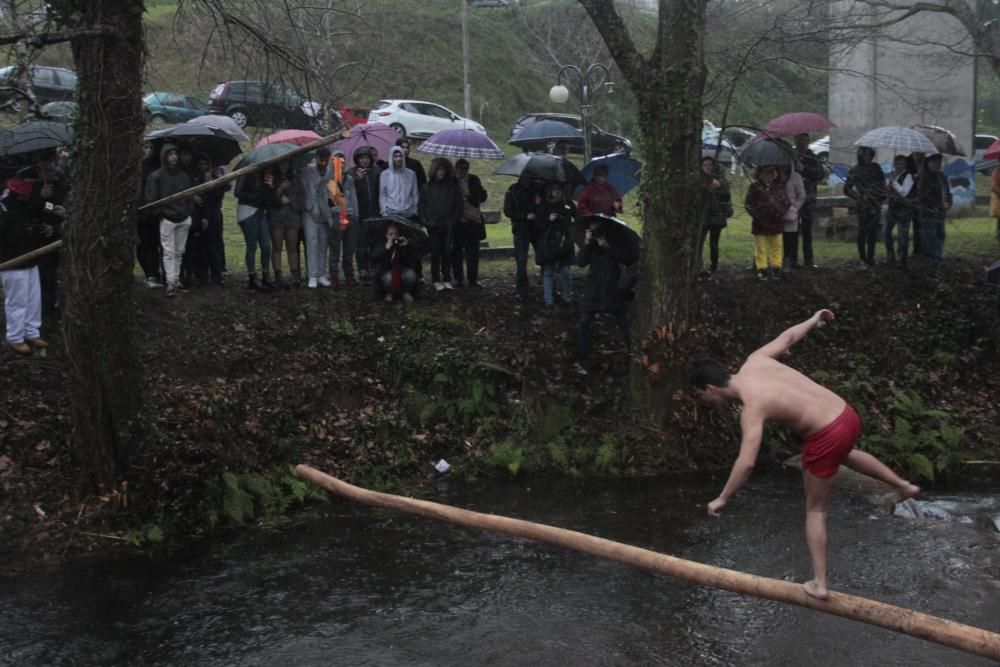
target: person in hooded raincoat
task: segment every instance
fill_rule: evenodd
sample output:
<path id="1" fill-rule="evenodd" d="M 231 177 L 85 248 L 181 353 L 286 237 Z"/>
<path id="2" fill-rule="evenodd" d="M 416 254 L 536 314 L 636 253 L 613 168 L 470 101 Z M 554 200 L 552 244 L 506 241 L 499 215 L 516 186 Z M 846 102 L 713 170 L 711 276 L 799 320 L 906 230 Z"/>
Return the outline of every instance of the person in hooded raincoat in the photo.
<path id="1" fill-rule="evenodd" d="M 369 262 L 369 251 L 367 221 L 380 216 L 380 195 L 379 191 L 381 170 L 374 162 L 374 152 L 371 147 L 363 146 L 355 150 L 352 156 L 354 166 L 348 170 L 348 176 L 353 180 L 357 203 L 358 226 L 353 229 L 349 227 L 349 242 L 354 244 L 357 267 L 362 283 L 370 279 Z"/>

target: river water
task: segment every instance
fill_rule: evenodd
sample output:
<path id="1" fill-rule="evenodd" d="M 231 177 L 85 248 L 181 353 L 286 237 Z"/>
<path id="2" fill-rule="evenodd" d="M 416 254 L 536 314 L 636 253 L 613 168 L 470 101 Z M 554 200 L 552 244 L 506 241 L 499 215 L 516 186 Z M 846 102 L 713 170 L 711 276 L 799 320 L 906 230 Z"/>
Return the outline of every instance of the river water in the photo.
<path id="1" fill-rule="evenodd" d="M 334 500 L 314 517 L 273 529 L 253 529 L 168 557 L 86 560 L 0 582 L 0 665 L 428 665 L 974 665 L 994 663 L 930 643 L 813 611 L 706 588 L 562 549 Z M 796 473 L 759 474 L 729 505 L 721 520 L 708 520 L 703 509 L 724 481 L 692 478 L 604 482 L 547 481 L 465 483 L 444 479 L 429 500 L 560 526 L 711 564 L 798 582 L 810 575 L 802 531 L 801 484 Z M 830 587 L 1000 632 L 1000 540 L 983 526 L 900 517 L 843 491 L 836 494 L 830 517 Z"/>

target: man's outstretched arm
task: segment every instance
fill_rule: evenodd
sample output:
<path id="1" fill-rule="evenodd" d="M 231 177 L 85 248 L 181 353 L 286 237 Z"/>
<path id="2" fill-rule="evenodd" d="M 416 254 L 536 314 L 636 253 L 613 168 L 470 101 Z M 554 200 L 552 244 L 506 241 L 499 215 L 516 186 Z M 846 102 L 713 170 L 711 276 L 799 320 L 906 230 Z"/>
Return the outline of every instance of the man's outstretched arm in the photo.
<path id="1" fill-rule="evenodd" d="M 759 450 L 763 429 L 764 421 L 762 417 L 750 414 L 745 409 L 741 417 L 741 426 L 742 434 L 740 451 L 724 488 L 717 499 L 708 504 L 708 514 L 713 517 L 718 517 L 720 510 L 724 508 L 729 498 L 747 483 L 754 467 Z"/>
<path id="2" fill-rule="evenodd" d="M 750 355 L 764 355 L 776 359 L 788 352 L 791 347 L 800 341 L 812 330 L 823 326 L 826 322 L 835 319 L 832 311 L 823 309 L 816 312 L 812 317 L 807 320 L 787 329 L 773 340 Z"/>

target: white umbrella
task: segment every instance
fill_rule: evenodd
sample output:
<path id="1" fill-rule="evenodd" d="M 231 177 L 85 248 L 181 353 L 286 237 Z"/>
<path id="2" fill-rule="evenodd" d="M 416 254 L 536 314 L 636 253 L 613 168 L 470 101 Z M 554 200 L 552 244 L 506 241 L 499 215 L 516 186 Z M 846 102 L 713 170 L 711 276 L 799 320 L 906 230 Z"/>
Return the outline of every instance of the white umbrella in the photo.
<path id="1" fill-rule="evenodd" d="M 882 148 L 891 150 L 897 153 L 910 153 L 917 152 L 931 154 L 939 152 L 932 142 L 921 132 L 909 128 L 893 126 L 888 126 L 871 130 L 853 143 L 857 146 L 864 146 L 872 148 Z"/>

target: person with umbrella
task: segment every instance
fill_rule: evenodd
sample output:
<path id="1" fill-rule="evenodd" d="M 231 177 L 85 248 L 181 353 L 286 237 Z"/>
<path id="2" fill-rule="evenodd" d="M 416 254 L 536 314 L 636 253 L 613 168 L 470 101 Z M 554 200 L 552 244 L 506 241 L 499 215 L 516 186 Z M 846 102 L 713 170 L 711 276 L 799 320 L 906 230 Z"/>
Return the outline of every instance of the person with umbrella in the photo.
<path id="1" fill-rule="evenodd" d="M 329 184 L 332 220 L 332 224 L 329 236 L 330 256 L 330 277 L 333 288 L 339 287 L 339 271 L 342 266 L 347 287 L 357 287 L 359 283 L 355 276 L 354 264 L 359 234 L 358 202 L 354 179 L 349 176 L 345 167 L 345 156 L 341 151 L 334 150 L 332 160 L 334 175 Z"/>
<path id="2" fill-rule="evenodd" d="M 40 214 L 42 225 L 42 233 L 47 243 L 51 243 L 61 238 L 66 216 L 65 206 L 70 196 L 70 184 L 66 171 L 61 167 L 57 149 L 45 150 L 39 154 L 37 167 L 28 171 L 35 171 L 38 177 L 33 180 L 32 195 L 32 205 Z M 42 301 L 43 319 L 48 327 L 55 324 L 58 305 L 58 277 L 59 251 L 48 253 L 39 259 L 38 264 Z"/>
<path id="3" fill-rule="evenodd" d="M 576 257 L 577 266 L 590 267 L 586 277 L 580 307 L 580 316 L 578 324 L 578 345 L 576 371 L 584 376 L 588 373 L 584 366 L 590 353 L 592 325 L 597 313 L 607 313 L 613 316 L 618 325 L 627 353 L 631 351 L 627 301 L 628 291 L 621 287 L 623 267 L 632 265 L 638 258 L 627 244 L 611 238 L 608 223 L 597 217 L 579 222 L 586 225 L 582 247 Z"/>
<path id="4" fill-rule="evenodd" d="M 623 211 L 622 196 L 613 185 L 608 182 L 609 167 L 605 164 L 599 164 L 594 170 L 592 181 L 582 188 L 578 200 L 578 208 L 581 215 L 602 214 L 612 217 Z"/>
<path id="5" fill-rule="evenodd" d="M 543 199 L 539 208 L 539 231 L 535 258 L 543 273 L 543 298 L 546 306 L 552 306 L 554 302 L 554 285 L 555 273 L 559 273 L 562 284 L 562 303 L 567 304 L 572 303 L 572 269 L 574 250 L 573 242 L 570 233 L 570 227 L 577 216 L 577 208 L 570 202 L 565 200 L 562 183 L 552 182 L 546 184 Z"/>
<path id="6" fill-rule="evenodd" d="M 192 198 L 172 202 L 159 208 L 157 212 L 167 285 L 166 297 L 174 297 L 180 288 L 180 273 L 189 231 L 194 202 Z M 191 179 L 179 166 L 179 154 L 175 145 L 165 142 L 161 148 L 160 157 L 161 167 L 151 174 L 147 180 L 145 198 L 147 203 L 154 202 L 191 188 Z"/>
<path id="7" fill-rule="evenodd" d="M 751 232 L 754 237 L 755 249 L 755 266 L 758 279 L 765 280 L 769 273 L 772 278 L 779 278 L 782 265 L 782 232 L 784 224 L 784 217 L 790 206 L 785 187 L 779 180 L 777 167 L 770 165 L 760 166 L 746 193 L 744 205 L 752 220 Z"/>
<path id="8" fill-rule="evenodd" d="M 812 232 L 815 220 L 815 209 L 818 193 L 818 185 L 823 179 L 825 175 L 820 160 L 809 147 L 811 136 L 807 133 L 800 133 L 794 136 L 794 145 L 797 157 L 801 166 L 801 175 L 806 194 L 806 199 L 799 211 L 799 232 L 798 237 L 801 241 L 803 265 L 808 268 L 817 268 L 814 260 Z M 798 241 L 792 251 L 792 268 L 798 268 Z"/>
<path id="9" fill-rule="evenodd" d="M 713 157 L 707 156 L 701 160 L 701 173 L 703 212 L 703 219 L 699 247 L 698 261 L 702 261 L 706 236 L 709 240 L 710 252 L 710 267 L 702 273 L 706 276 L 710 276 L 718 270 L 719 254 L 719 243 L 722 231 L 727 225 L 727 219 L 733 215 L 730 187 L 723 170 Z"/>
<path id="10" fill-rule="evenodd" d="M 224 251 L 217 242 L 222 221 L 222 205 L 225 192 L 231 187 L 227 184 L 205 192 L 196 199 L 192 223 L 185 254 L 185 267 L 195 278 L 200 285 L 206 285 L 210 279 L 213 284 L 222 285 L 222 255 Z M 216 179 L 219 173 L 213 168 L 209 156 L 203 153 L 195 157 L 195 170 L 196 176 L 192 181 L 192 187 Z"/>
<path id="11" fill-rule="evenodd" d="M 540 199 L 536 192 L 533 178 L 527 174 L 521 174 L 515 183 L 508 188 L 504 198 L 503 213 L 511 222 L 514 244 L 516 271 L 516 289 L 518 296 L 522 301 L 528 299 L 528 286 L 527 263 L 529 246 L 535 242 L 535 227 Z"/>
<path id="12" fill-rule="evenodd" d="M 463 157 L 455 162 L 456 177 L 464 200 L 464 208 L 462 217 L 453 230 L 452 269 L 455 286 L 461 286 L 466 276 L 470 287 L 480 287 L 478 280 L 479 251 L 480 241 L 486 238 L 485 228 L 480 207 L 486 200 L 488 195 L 478 176 L 469 174 L 469 161 Z"/>
<path id="13" fill-rule="evenodd" d="M 274 273 L 274 283 L 277 288 L 287 289 L 291 286 L 299 287 L 301 283 L 299 236 L 303 226 L 302 213 L 299 209 L 301 202 L 296 200 L 301 196 L 291 161 L 286 160 L 275 165 L 270 172 L 271 186 L 268 197 L 267 206 L 268 223 L 272 246 L 271 263 Z M 282 249 L 283 245 L 287 258 L 291 283 L 284 281 L 282 269 Z"/>
<path id="14" fill-rule="evenodd" d="M 6 344 L 15 352 L 21 355 L 30 355 L 34 347 L 40 349 L 48 347 L 48 343 L 41 337 L 42 317 L 42 304 L 39 272 L 36 260 L 0 272 L 0 282 L 4 288 L 5 302 Z M 28 180 L 16 176 L 7 180 L 0 204 L 0 262 L 6 262 L 38 248 L 46 244 L 37 215 L 31 203 L 32 183 Z"/>
<path id="15" fill-rule="evenodd" d="M 893 170 L 887 181 L 888 207 L 884 231 L 884 238 L 889 262 L 898 262 L 902 268 L 906 269 L 909 252 L 909 231 L 912 215 L 912 195 L 914 187 L 914 180 L 910 170 L 909 161 L 905 155 L 896 155 L 893 160 Z M 895 229 L 898 243 L 894 246 L 893 233 Z"/>
<path id="16" fill-rule="evenodd" d="M 248 288 L 254 291 L 269 292 L 274 290 L 274 285 L 269 281 L 268 272 L 272 250 L 270 232 L 267 217 L 267 208 L 268 200 L 273 184 L 273 174 L 256 172 L 241 176 L 237 180 L 234 193 L 237 200 L 236 216 L 245 240 L 245 262 L 248 274 Z M 256 257 L 258 247 L 260 251 L 261 275 L 261 283 L 256 282 Z"/>
<path id="17" fill-rule="evenodd" d="M 314 161 L 300 170 L 297 175 L 301 199 L 300 204 L 305 235 L 308 288 L 332 287 L 328 274 L 328 233 L 332 218 L 329 202 L 328 185 L 333 176 L 330 149 L 324 146 L 316 150 Z"/>
<path id="18" fill-rule="evenodd" d="M 938 265 L 943 259 L 943 246 L 945 239 L 945 221 L 946 213 L 952 206 L 952 196 L 948 179 L 942 172 L 943 154 L 936 153 L 925 157 L 923 171 L 917 184 L 918 192 L 919 218 L 921 226 L 921 256 L 932 265 Z"/>
<path id="19" fill-rule="evenodd" d="M 844 194 L 854 201 L 858 223 L 857 244 L 859 258 L 863 266 L 875 266 L 874 255 L 881 214 L 881 207 L 886 195 L 885 176 L 880 166 L 874 162 L 875 149 L 865 146 L 859 146 L 857 150 L 857 163 L 849 171 L 844 188 Z"/>
<path id="20" fill-rule="evenodd" d="M 369 280 L 369 248 L 366 221 L 380 216 L 379 188 L 381 171 L 374 163 L 374 152 L 370 146 L 359 146 L 352 154 L 353 167 L 348 170 L 349 177 L 353 179 L 358 207 L 358 218 L 361 224 L 356 228 L 350 230 L 350 239 L 355 242 L 357 267 L 362 281 Z"/>
<path id="21" fill-rule="evenodd" d="M 434 158 L 431 164 L 430 180 L 425 186 L 420 197 L 420 221 L 426 226 L 429 237 L 431 260 L 431 276 L 435 290 L 440 291 L 454 289 L 451 280 L 451 261 L 450 246 L 452 229 L 462 218 L 465 204 L 450 161 L 446 158 Z M 394 161 L 401 157 L 402 151 L 396 148 L 399 153 L 393 154 Z"/>
<path id="22" fill-rule="evenodd" d="M 371 251 L 371 260 L 375 270 L 377 292 L 384 293 L 384 300 L 391 303 L 397 296 L 407 303 L 413 300 L 413 292 L 416 287 L 420 261 L 420 252 L 403 232 L 400 223 L 391 221 L 386 224 L 382 242 L 375 244 Z"/>

